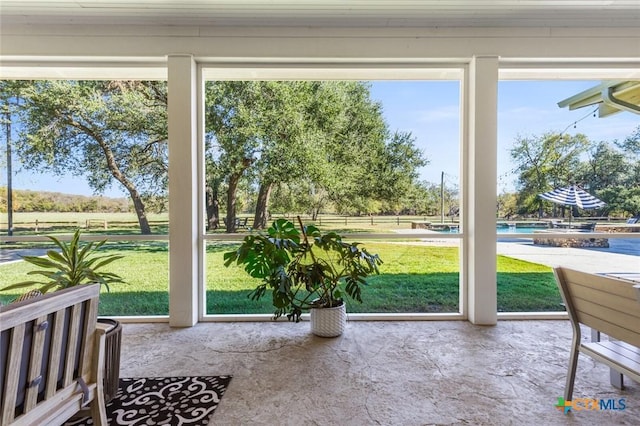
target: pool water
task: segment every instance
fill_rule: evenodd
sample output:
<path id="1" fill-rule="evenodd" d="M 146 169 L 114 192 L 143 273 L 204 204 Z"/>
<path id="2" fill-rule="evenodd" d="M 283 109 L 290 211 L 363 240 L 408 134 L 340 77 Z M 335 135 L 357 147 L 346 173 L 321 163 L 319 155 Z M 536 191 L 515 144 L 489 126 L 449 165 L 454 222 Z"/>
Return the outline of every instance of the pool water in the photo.
<path id="1" fill-rule="evenodd" d="M 538 230 L 548 229 L 549 228 L 533 227 L 497 227 L 497 234 L 531 234 Z M 453 228 L 455 229 L 436 231 L 442 233 L 458 233 L 458 228 Z"/>
<path id="2" fill-rule="evenodd" d="M 499 234 L 519 233 L 530 234 L 537 230 L 547 229 L 549 228 L 531 227 L 501 227 L 496 229 Z"/>

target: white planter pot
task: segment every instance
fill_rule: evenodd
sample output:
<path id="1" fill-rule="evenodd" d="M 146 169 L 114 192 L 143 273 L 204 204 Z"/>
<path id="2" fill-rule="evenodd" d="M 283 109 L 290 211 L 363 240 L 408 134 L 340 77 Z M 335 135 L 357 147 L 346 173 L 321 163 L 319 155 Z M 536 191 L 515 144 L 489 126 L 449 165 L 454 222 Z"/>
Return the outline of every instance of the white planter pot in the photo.
<path id="1" fill-rule="evenodd" d="M 310 312 L 311 332 L 317 336 L 326 337 L 336 337 L 341 335 L 345 331 L 347 317 L 346 312 L 346 306 L 344 303 L 340 306 L 331 308 L 312 308 Z"/>

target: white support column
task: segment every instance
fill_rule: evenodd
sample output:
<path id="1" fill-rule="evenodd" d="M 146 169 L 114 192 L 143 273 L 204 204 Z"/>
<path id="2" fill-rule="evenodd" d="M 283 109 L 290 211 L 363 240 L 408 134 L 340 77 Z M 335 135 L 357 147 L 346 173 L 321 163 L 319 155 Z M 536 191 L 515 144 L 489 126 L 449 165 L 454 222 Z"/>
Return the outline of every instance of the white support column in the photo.
<path id="1" fill-rule="evenodd" d="M 467 267 L 467 304 L 469 321 L 475 324 L 492 325 L 497 324 L 497 302 L 496 235 L 497 141 L 497 104 L 498 58 L 494 56 L 474 57 L 471 61 L 465 88 L 467 104 L 465 109 L 468 113 L 466 118 L 468 151 L 467 155 L 466 200 L 467 229 L 465 229 L 466 237 L 464 245 L 468 260 Z"/>
<path id="2" fill-rule="evenodd" d="M 169 153 L 169 262 L 170 269 L 169 278 L 169 303 L 170 325 L 174 327 L 190 327 L 198 322 L 198 292 L 197 285 L 198 279 L 197 174 L 197 91 L 196 65 L 192 55 L 168 55 L 168 119 Z"/>

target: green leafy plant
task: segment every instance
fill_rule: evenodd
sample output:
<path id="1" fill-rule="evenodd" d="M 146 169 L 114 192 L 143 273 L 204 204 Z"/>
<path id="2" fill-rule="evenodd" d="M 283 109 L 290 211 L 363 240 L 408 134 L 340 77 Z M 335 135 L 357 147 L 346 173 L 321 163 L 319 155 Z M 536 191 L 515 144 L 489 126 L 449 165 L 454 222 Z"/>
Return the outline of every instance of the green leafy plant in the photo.
<path id="1" fill-rule="evenodd" d="M 276 318 L 286 314 L 288 319 L 298 322 L 303 311 L 313 308 L 326 308 L 339 306 L 344 302 L 343 293 L 362 303 L 362 286 L 367 284 L 366 279 L 371 273 L 379 274 L 378 266 L 383 262 L 377 254 L 371 254 L 359 243 L 347 243 L 342 240 L 342 236 L 335 232 L 322 233 L 319 229 L 311 225 L 305 227 L 299 217 L 300 232 L 293 223 L 285 219 L 278 219 L 263 233 L 247 235 L 238 249 L 224 254 L 225 267 L 234 264 L 243 265 L 249 276 L 263 280 L 248 296 L 253 300 L 261 299 L 270 290 Z"/>
<path id="2" fill-rule="evenodd" d="M 45 280 L 29 280 L 10 285 L 2 289 L 3 291 L 40 285 L 38 289 L 43 294 L 51 290 L 58 290 L 83 284 L 98 283 L 105 286 L 109 291 L 109 284 L 123 282 L 122 278 L 114 273 L 97 271 L 105 266 L 124 256 L 118 255 L 97 255 L 98 249 L 105 244 L 106 240 L 95 242 L 89 242 L 85 244 L 80 244 L 80 231 L 76 230 L 68 244 L 52 236 L 47 236 L 60 250 L 48 250 L 45 257 L 31 256 L 21 256 L 25 261 L 46 270 L 36 270 L 28 272 L 27 275 L 41 275 Z"/>

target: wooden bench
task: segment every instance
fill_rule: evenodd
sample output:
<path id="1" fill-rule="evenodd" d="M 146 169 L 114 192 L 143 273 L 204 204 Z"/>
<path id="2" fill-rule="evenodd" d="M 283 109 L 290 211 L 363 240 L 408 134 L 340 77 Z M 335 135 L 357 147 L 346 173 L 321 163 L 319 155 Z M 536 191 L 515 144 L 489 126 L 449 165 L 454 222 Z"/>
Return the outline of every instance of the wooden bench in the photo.
<path id="1" fill-rule="evenodd" d="M 564 399 L 570 401 L 572 397 L 579 353 L 583 353 L 609 366 L 618 373 L 640 382 L 640 303 L 637 299 L 634 283 L 626 280 L 583 272 L 556 266 L 554 273 L 573 328 L 573 336 Z M 582 342 L 580 324 L 589 327 L 597 333 L 607 334 L 609 340 L 594 339 L 590 342 Z"/>
<path id="2" fill-rule="evenodd" d="M 0 415 L 1 425 L 60 425 L 87 406 L 95 425 L 107 425 L 103 386 L 105 330 L 109 327 L 97 323 L 97 313 L 100 284 L 78 286 L 0 307 Z"/>
<path id="3" fill-rule="evenodd" d="M 412 221 L 411 224 L 411 229 L 429 229 L 431 222 L 423 221 Z"/>
<path id="4" fill-rule="evenodd" d="M 244 228 L 248 227 L 247 226 L 248 221 L 248 217 L 244 217 L 246 218 L 235 218 L 234 225 L 235 223 L 235 229 Z M 229 227 L 227 225 L 227 217 L 223 218 L 223 222 L 225 225 L 225 227 Z"/>

